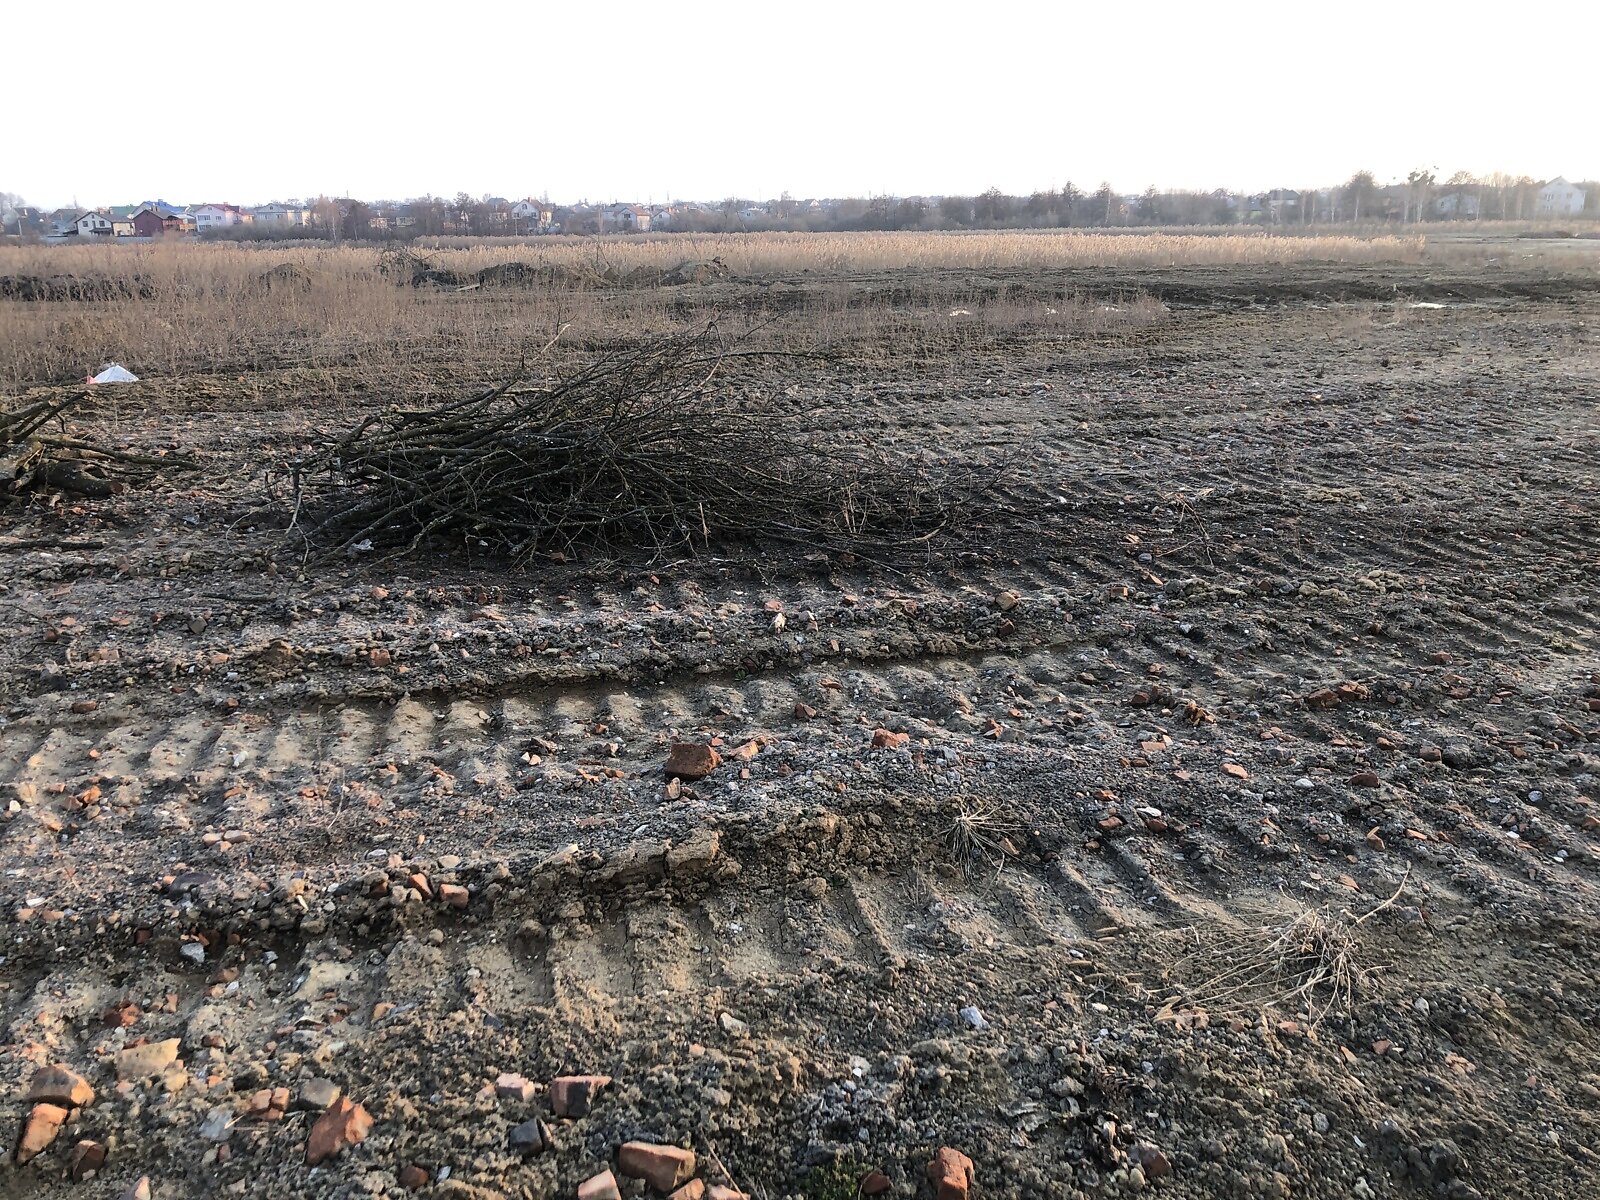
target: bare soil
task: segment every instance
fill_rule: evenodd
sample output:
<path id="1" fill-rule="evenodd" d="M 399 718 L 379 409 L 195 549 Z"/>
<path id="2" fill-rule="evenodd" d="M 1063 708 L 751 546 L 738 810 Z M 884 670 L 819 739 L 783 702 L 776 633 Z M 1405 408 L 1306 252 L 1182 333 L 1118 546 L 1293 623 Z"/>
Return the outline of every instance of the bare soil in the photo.
<path id="1" fill-rule="evenodd" d="M 491 367 L 442 360 L 403 395 L 296 367 L 97 389 L 78 428 L 142 452 L 182 448 L 206 465 L 99 502 L 45 497 L 0 512 L 0 921 L 0 1068 L 14 1129 L 36 1069 L 63 1062 L 98 1092 L 43 1155 L 0 1176 L 0 1195 L 113 1195 L 148 1175 L 153 1195 L 567 1197 L 632 1138 L 693 1146 L 702 1177 L 766 1197 L 848 1198 L 869 1169 L 886 1173 L 896 1196 L 930 1195 L 923 1166 L 940 1145 L 972 1156 L 978 1196 L 1567 1197 L 1600 1194 L 1600 803 L 1600 503 L 1600 299 L 1592 277 L 1311 266 L 984 277 L 954 273 L 684 286 L 685 299 L 804 323 L 810 297 L 869 292 L 930 332 L 899 353 L 864 334 L 827 361 L 773 362 L 761 383 L 838 436 L 911 446 L 935 458 L 1013 463 L 1012 501 L 1044 515 L 1018 526 L 984 516 L 912 556 L 876 563 L 761 548 L 673 562 L 547 562 L 521 569 L 459 555 L 330 561 L 309 552 L 263 492 L 263 467 L 380 404 L 468 392 Z M 1159 299 L 1161 321 L 1068 336 L 984 322 L 983 300 L 1031 292 Z M 304 1161 L 312 1110 L 264 1120 L 245 1111 L 255 1092 L 328 1078 L 375 1118 L 367 1139 L 315 1168 Z M 555 1121 L 542 1088 L 564 1073 L 613 1076 L 586 1117 Z M 725 760 L 706 780 L 668 786 L 662 770 L 670 742 L 715 740 Z M 178 1037 L 180 1068 L 118 1086 L 115 1051 Z M 507 1131 L 533 1116 L 549 1121 L 554 1145 L 524 1158 Z M 93 1182 L 67 1178 L 80 1138 L 110 1150 Z M 505 1071 L 540 1085 L 532 1100 L 495 1097 Z M 910 735 L 901 749 L 873 747 L 876 729 Z M 413 1164 L 429 1174 L 419 1194 L 398 1182 Z"/>

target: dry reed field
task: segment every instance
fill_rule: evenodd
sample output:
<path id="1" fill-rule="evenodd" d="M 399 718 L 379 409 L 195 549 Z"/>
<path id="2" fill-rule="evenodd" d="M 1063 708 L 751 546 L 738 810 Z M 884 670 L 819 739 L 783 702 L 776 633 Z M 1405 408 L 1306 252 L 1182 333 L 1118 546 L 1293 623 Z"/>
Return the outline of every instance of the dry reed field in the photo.
<path id="1" fill-rule="evenodd" d="M 1160 305 L 1141 295 L 1137 279 L 1110 298 L 1120 303 L 1085 302 L 1071 274 L 1100 270 L 1133 272 L 1324 263 L 1350 266 L 1436 262 L 1493 267 L 1510 252 L 1492 245 L 1443 242 L 1428 250 L 1421 235 L 1103 232 L 1042 232 L 692 235 L 447 242 L 421 250 L 437 268 L 466 277 L 512 263 L 558 274 L 561 286 L 462 300 L 401 286 L 403 280 L 380 270 L 380 250 L 304 243 L 0 246 L 0 280 L 107 280 L 148 294 L 66 304 L 41 304 L 0 298 L 0 383 L 13 390 L 78 378 L 107 361 L 139 362 L 146 374 L 170 378 L 194 370 L 225 371 L 293 361 L 312 370 L 359 360 L 372 372 L 402 371 L 443 345 L 461 358 L 501 361 L 565 325 L 580 339 L 649 328 L 661 331 L 709 316 L 713 307 L 639 279 L 688 264 L 711 265 L 719 275 L 779 285 L 828 283 L 807 297 L 811 318 L 791 329 L 812 342 L 875 328 L 884 344 L 924 336 L 953 312 L 990 324 L 1035 326 L 1042 332 L 1136 327 L 1160 318 Z M 887 304 L 852 287 L 850 280 L 900 271 L 912 304 Z M 969 289 L 925 282 L 938 272 L 965 272 L 1002 282 Z M 269 287 L 262 277 L 284 263 L 299 272 L 290 286 Z M 1052 289 L 1037 284 L 1058 270 L 1063 286 Z"/>
<path id="2" fill-rule="evenodd" d="M 1120 234 L 560 239 L 387 253 L 370 247 L 183 245 L 2 248 L 0 313 L 0 1075 L 17 1149 L 0 1190 L 12 1197 L 545 1200 L 613 1168 L 628 1199 L 936 1200 L 942 1163 L 980 1200 L 1115 1197 L 1431 1200 L 1600 1195 L 1600 607 L 1600 281 L 1592 249 L 1508 238 L 1472 243 L 1310 236 Z M 702 1196 L 633 1179 L 641 1154 Z M 81 382 L 109 358 L 142 376 L 127 386 Z"/>

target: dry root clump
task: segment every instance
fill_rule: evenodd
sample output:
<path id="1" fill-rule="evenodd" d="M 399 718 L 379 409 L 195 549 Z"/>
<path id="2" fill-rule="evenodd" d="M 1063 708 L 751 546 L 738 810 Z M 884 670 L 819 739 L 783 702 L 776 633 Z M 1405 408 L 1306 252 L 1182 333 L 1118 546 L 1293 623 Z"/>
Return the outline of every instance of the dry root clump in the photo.
<path id="1" fill-rule="evenodd" d="M 1158 986 L 1167 993 L 1162 1013 L 1183 1018 L 1242 1016 L 1274 1008 L 1303 1017 L 1312 1029 L 1332 1014 L 1350 1011 L 1374 969 L 1364 965 L 1356 931 L 1362 923 L 1391 902 L 1358 917 L 1344 911 L 1307 910 L 1283 924 L 1217 935 L 1213 931 L 1189 930 L 1196 944 L 1165 967 Z"/>
<path id="2" fill-rule="evenodd" d="M 349 551 L 448 544 L 513 556 L 642 548 L 658 557 L 690 553 L 713 544 L 796 545 L 870 553 L 927 540 L 973 507 L 987 487 L 974 473 L 936 475 L 918 461 L 851 444 L 828 444 L 771 401 L 749 400 L 723 380 L 735 365 L 755 354 L 724 347 L 711 327 L 601 357 L 550 386 L 531 384 L 524 368 L 506 382 L 465 400 L 419 411 L 397 410 L 374 416 L 290 466 L 297 522 L 304 518 L 329 545 Z"/>
<path id="3" fill-rule="evenodd" d="M 82 394 L 73 394 L 0 413 L 0 503 L 30 491 L 54 489 L 92 498 L 105 498 L 123 491 L 132 479 L 144 477 L 154 469 L 193 466 L 188 460 L 177 457 L 148 456 L 103 447 L 68 435 L 63 416 L 84 399 Z"/>
<path id="4" fill-rule="evenodd" d="M 1017 855 L 1017 846 L 1013 836 L 1015 825 L 993 801 L 962 797 L 957 803 L 957 811 L 945 834 L 951 855 L 966 875 L 998 873 L 1008 858 Z"/>

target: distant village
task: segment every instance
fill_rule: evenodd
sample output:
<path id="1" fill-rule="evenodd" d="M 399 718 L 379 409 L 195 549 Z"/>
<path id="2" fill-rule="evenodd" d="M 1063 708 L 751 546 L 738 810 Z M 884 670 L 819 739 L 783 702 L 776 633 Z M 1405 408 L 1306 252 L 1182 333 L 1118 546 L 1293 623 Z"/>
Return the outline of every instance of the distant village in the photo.
<path id="1" fill-rule="evenodd" d="M 1089 193 L 1068 184 L 1061 189 L 1011 197 L 994 189 L 976 196 L 892 197 L 743 201 L 553 205 L 548 200 L 429 196 L 398 203 L 324 197 L 246 207 L 224 202 L 177 205 L 160 200 L 110 207 L 42 210 L 16 202 L 0 205 L 0 231 L 20 239 L 48 242 L 99 240 L 149 241 L 171 237 L 373 239 L 450 235 L 483 236 L 792 230 L 1016 228 L 1152 225 L 1261 225 L 1600 217 L 1600 184 L 1494 176 L 1482 181 L 1462 173 L 1440 183 L 1429 173 L 1415 172 L 1404 182 L 1381 186 L 1363 171 L 1340 187 L 1304 191 L 1281 189 L 1250 195 L 1224 191 L 1115 193 L 1108 183 Z"/>

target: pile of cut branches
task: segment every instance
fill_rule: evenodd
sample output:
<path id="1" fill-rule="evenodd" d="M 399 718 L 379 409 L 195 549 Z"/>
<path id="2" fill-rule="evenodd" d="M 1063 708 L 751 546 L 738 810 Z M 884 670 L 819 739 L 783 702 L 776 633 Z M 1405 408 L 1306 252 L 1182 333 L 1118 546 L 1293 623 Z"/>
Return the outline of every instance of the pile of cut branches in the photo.
<path id="1" fill-rule="evenodd" d="M 449 545 L 518 557 L 571 551 L 603 555 L 627 548 L 665 558 L 718 544 L 800 544 L 870 553 L 929 539 L 975 504 L 988 485 L 978 472 L 936 474 L 923 464 L 859 445 L 831 445 L 777 404 L 742 397 L 725 379 L 733 368 L 758 353 L 724 346 L 712 327 L 605 354 L 553 383 L 532 383 L 526 365 L 505 382 L 468 399 L 420 411 L 397 410 L 374 416 L 290 466 L 295 514 L 332 547 L 348 551 Z"/>

